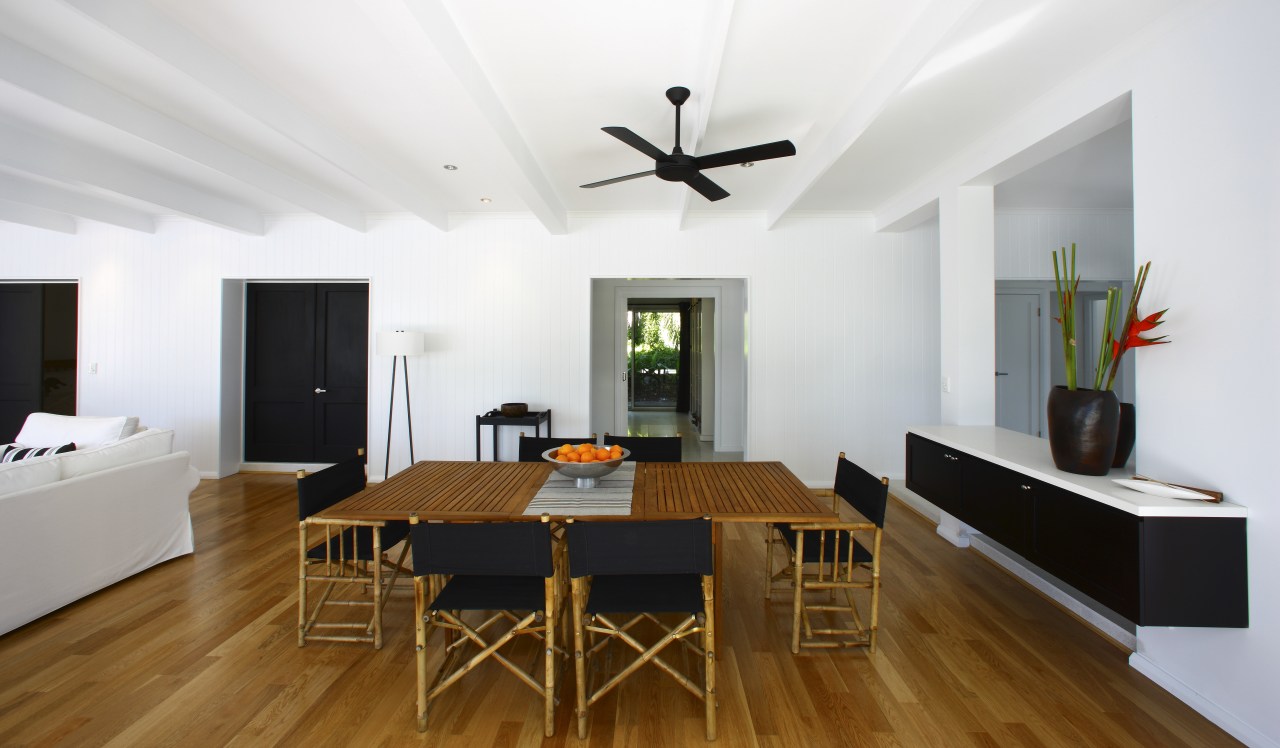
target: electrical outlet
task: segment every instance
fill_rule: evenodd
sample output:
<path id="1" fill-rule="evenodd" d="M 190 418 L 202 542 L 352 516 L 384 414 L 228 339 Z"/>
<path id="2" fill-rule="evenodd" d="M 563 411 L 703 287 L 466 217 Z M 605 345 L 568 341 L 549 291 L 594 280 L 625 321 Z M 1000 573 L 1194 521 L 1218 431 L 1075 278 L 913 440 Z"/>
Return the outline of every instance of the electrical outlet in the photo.
<path id="1" fill-rule="evenodd" d="M 942 376 L 942 391 L 945 393 L 951 393 L 951 379 L 947 376 Z"/>

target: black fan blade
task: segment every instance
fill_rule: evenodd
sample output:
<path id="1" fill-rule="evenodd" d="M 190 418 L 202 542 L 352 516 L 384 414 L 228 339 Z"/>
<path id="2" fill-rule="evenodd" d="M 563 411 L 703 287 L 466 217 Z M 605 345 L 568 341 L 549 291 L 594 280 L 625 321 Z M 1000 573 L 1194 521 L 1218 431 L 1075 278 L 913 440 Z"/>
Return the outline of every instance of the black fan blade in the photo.
<path id="1" fill-rule="evenodd" d="M 796 154 L 795 146 L 788 140 L 776 142 L 695 157 L 696 166 L 700 169 L 716 168 L 724 166 L 791 156 Z"/>
<path id="2" fill-rule="evenodd" d="M 602 127 L 602 130 L 643 153 L 656 161 L 664 159 L 669 155 L 627 128 L 618 126 Z"/>
<path id="3" fill-rule="evenodd" d="M 587 184 L 579 186 L 582 188 L 593 188 L 655 174 L 655 170 L 646 171 Z"/>
<path id="4" fill-rule="evenodd" d="M 727 197 L 731 194 L 718 185 L 704 175 L 699 174 L 685 181 L 686 184 L 710 201 L 716 201 Z"/>

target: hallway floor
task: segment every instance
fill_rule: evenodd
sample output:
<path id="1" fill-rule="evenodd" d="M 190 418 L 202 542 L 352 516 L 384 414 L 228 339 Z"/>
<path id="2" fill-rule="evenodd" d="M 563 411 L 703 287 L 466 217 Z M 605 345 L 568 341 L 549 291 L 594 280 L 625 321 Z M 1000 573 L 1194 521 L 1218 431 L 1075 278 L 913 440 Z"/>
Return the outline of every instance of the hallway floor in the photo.
<path id="1" fill-rule="evenodd" d="M 682 459 L 686 462 L 739 462 L 743 460 L 743 452 L 715 452 L 712 441 L 701 441 L 687 414 L 665 409 L 663 410 L 641 410 L 628 412 L 628 436 L 672 436 L 678 434 L 682 436 Z"/>

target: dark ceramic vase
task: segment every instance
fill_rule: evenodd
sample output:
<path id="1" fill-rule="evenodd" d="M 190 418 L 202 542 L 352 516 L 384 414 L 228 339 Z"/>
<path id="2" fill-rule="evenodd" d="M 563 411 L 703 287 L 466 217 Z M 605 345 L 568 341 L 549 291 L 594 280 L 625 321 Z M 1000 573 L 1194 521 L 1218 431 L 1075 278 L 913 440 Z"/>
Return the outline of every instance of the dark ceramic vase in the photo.
<path id="1" fill-rule="evenodd" d="M 1057 386 L 1050 392 L 1047 409 L 1047 418 L 1050 447 L 1055 466 L 1066 472 L 1087 475 L 1106 475 L 1111 468 L 1116 449 L 1120 418 L 1120 408 L 1117 396 L 1111 391 L 1098 391 L 1085 389 L 1069 390 L 1062 386 Z"/>
<path id="2" fill-rule="evenodd" d="M 1120 418 L 1115 455 L 1111 467 L 1119 468 L 1124 467 L 1127 463 L 1135 443 L 1136 433 L 1136 415 L 1135 406 L 1130 403 L 1120 403 Z"/>

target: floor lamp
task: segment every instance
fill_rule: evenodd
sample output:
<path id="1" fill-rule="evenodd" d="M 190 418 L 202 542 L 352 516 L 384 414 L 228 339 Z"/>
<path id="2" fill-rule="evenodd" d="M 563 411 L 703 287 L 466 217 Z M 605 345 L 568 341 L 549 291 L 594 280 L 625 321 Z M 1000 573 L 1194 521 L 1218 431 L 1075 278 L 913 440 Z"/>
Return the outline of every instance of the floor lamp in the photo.
<path id="1" fill-rule="evenodd" d="M 410 464 L 414 462 L 412 421 L 407 368 L 407 357 L 425 354 L 425 335 L 420 332 L 398 330 L 377 332 L 376 341 L 376 353 L 380 355 L 393 357 L 391 387 L 389 406 L 386 457 L 386 463 L 384 467 L 384 479 L 389 478 L 389 464 L 395 389 L 397 358 L 402 364 L 405 393 L 405 404 L 409 438 Z"/>

